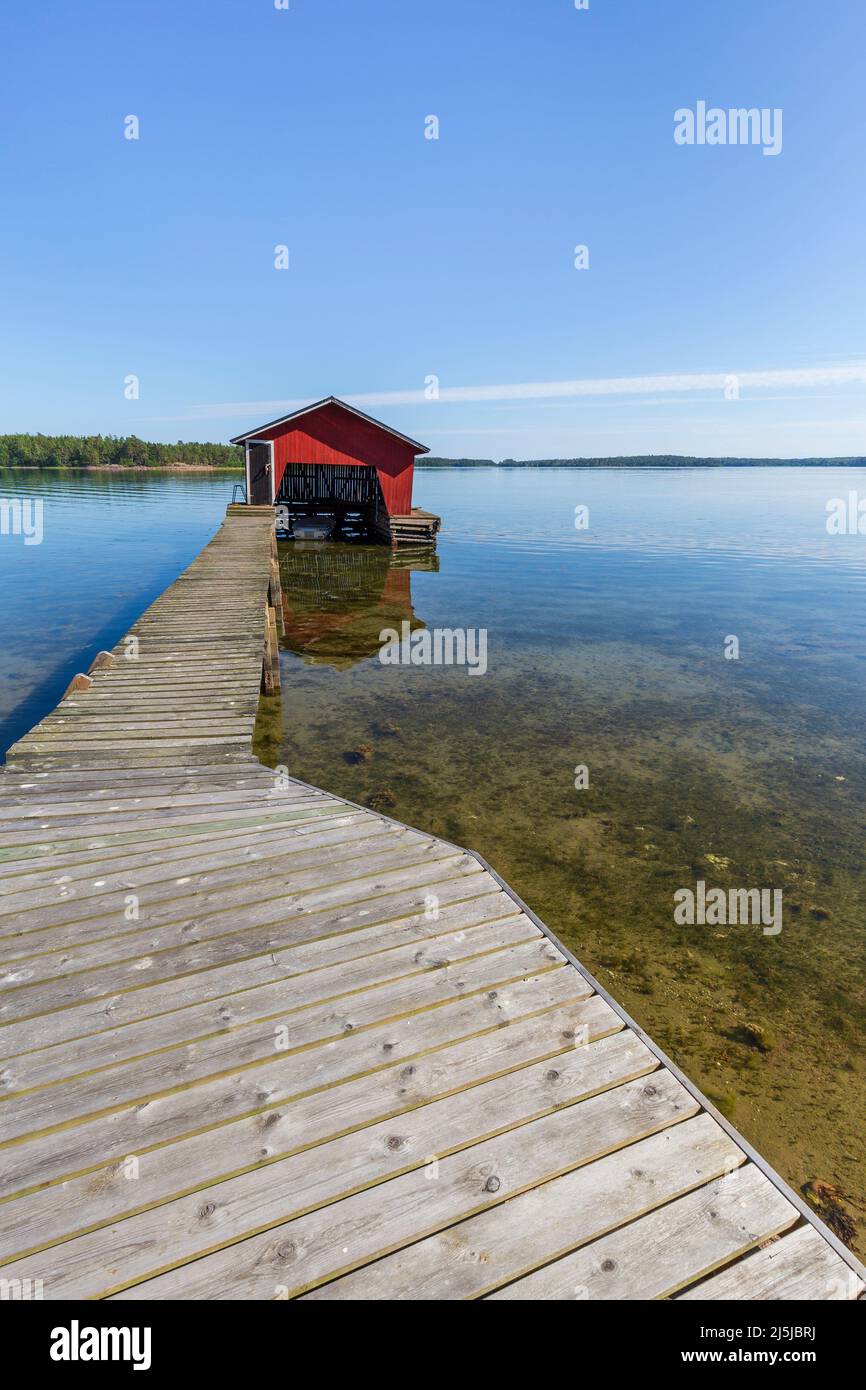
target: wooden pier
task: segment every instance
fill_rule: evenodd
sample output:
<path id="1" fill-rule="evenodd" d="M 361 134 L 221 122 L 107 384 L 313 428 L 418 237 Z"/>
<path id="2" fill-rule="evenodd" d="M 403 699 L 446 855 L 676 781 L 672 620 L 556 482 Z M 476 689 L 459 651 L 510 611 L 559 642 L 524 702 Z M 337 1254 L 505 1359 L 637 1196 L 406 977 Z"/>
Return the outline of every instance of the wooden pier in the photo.
<path id="1" fill-rule="evenodd" d="M 250 750 L 260 688 L 278 686 L 273 507 L 233 507 L 216 538 L 45 720 L 10 751 L 0 787 L 0 1280 L 48 1299 L 744 1299 L 857 1299 L 864 1291 L 864 1270 L 478 856 L 262 766 Z"/>
<path id="2" fill-rule="evenodd" d="M 392 515 L 388 518 L 387 527 L 388 537 L 394 545 L 402 543 L 415 544 L 434 544 L 441 527 L 441 517 L 417 507 L 413 507 L 411 513 L 404 515 Z"/>

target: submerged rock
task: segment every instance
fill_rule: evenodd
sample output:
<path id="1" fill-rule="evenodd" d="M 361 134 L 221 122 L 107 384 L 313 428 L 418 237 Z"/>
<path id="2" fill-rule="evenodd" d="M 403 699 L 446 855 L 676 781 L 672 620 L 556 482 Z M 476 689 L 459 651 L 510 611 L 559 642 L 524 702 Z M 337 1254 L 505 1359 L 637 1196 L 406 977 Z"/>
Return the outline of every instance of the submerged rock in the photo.
<path id="1" fill-rule="evenodd" d="M 366 804 L 373 810 L 382 810 L 396 805 L 396 797 L 392 791 L 388 788 L 384 788 L 371 793 L 367 798 Z"/>
<path id="2" fill-rule="evenodd" d="M 771 1029 L 751 1024 L 739 1024 L 729 1031 L 728 1036 L 734 1041 L 763 1053 L 771 1051 L 776 1044 L 776 1039 Z"/>
<path id="3" fill-rule="evenodd" d="M 718 869 L 724 870 L 728 868 L 732 860 L 728 857 L 717 855 L 707 852 L 704 856 L 705 860 Z"/>
<path id="4" fill-rule="evenodd" d="M 816 1179 L 811 1179 L 802 1185 L 802 1193 L 810 1205 L 825 1223 L 844 1244 L 850 1246 L 857 1235 L 857 1229 L 853 1218 L 843 1205 L 848 1196 L 838 1186 Z"/>

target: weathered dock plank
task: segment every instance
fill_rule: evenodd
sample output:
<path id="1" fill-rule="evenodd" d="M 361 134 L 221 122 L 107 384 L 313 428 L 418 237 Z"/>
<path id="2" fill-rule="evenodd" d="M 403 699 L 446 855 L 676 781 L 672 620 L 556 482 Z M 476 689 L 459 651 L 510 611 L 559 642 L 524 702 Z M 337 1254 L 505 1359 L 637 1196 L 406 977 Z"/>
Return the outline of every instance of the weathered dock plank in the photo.
<path id="1" fill-rule="evenodd" d="M 664 1298 L 676 1292 L 683 1284 L 756 1247 L 762 1241 L 771 1240 L 796 1222 L 798 1212 L 753 1164 L 748 1164 L 658 1209 L 490 1295 L 494 1299 L 514 1300 L 579 1298 L 629 1300 Z"/>
<path id="2" fill-rule="evenodd" d="M 234 508 L 212 543 L 45 720 L 10 750 L 0 789 L 0 1277 L 42 1279 L 45 1298 L 224 1299 L 859 1298 L 864 1270 L 478 856 L 261 766 L 250 751 L 260 689 L 276 685 L 272 508 Z"/>

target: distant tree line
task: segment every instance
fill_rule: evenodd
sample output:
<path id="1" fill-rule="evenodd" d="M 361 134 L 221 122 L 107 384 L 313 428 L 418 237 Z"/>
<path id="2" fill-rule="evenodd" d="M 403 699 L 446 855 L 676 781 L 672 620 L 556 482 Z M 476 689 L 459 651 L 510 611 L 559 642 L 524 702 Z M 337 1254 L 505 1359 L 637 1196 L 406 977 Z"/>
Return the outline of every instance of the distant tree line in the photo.
<path id="1" fill-rule="evenodd" d="M 178 441 L 174 444 L 153 443 L 135 437 L 10 434 L 0 436 L 0 468 L 47 467 L 74 469 L 92 467 L 164 468 L 180 465 L 219 468 L 241 468 L 242 452 L 234 445 Z M 639 456 L 557 458 L 532 460 L 423 457 L 418 460 L 419 467 L 529 467 L 533 468 L 584 467 L 610 468 L 623 467 L 666 468 L 744 466 L 866 466 L 866 457 L 819 457 L 795 459 L 643 455 Z"/>
<path id="2" fill-rule="evenodd" d="M 112 466 L 135 468 L 164 468 L 180 464 L 211 467 L 242 467 L 242 455 L 236 446 L 211 443 L 181 442 L 167 444 L 147 442 L 135 436 L 50 436 L 39 434 L 12 434 L 0 436 L 0 467 L 18 468 L 27 467 L 83 468 Z"/>
<path id="3" fill-rule="evenodd" d="M 534 468 L 582 467 L 612 468 L 623 467 L 669 468 L 705 467 L 755 467 L 778 466 L 802 467 L 829 466 L 866 466 L 866 456 L 787 458 L 702 457 L 666 455 L 595 457 L 581 457 L 527 460 L 504 459 L 497 462 L 491 459 L 452 459 L 428 456 L 418 459 L 416 467 L 511 467 Z"/>

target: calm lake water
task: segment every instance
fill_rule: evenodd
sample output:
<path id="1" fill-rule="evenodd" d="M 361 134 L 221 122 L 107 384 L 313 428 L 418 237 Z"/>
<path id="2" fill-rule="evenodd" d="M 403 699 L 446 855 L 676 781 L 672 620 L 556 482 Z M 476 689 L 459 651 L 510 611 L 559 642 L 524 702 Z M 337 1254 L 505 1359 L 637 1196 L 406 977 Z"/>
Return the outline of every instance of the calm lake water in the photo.
<path id="1" fill-rule="evenodd" d="M 309 543 L 280 546 L 286 615 L 282 703 L 261 712 L 259 750 L 296 775 L 480 851 L 796 1187 L 814 1179 L 836 1188 L 840 1209 L 824 1213 L 866 1227 L 866 874 L 866 644 L 866 537 L 827 535 L 826 503 L 866 486 L 862 470 L 782 469 L 419 471 L 415 500 L 446 520 L 437 553 Z M 0 579 L 6 601 L 0 616 L 0 741 L 5 745 L 42 715 L 99 646 L 109 645 L 193 556 L 217 524 L 231 495 L 232 476 L 31 475 L 0 479 L 0 495 L 43 495 L 45 542 L 27 548 L 20 537 L 0 537 Z M 382 665 L 379 632 L 404 621 L 415 627 L 486 629 L 487 672 L 476 676 L 456 667 Z M 757 925 L 677 926 L 672 895 L 702 879 L 710 887 L 779 889 L 783 895 L 782 931 L 768 936 Z M 575 506 L 589 507 L 588 529 L 575 529 Z M 588 788 L 574 787 L 579 766 L 588 768 Z"/>
<path id="2" fill-rule="evenodd" d="M 140 474 L 0 470 L 0 497 L 42 503 L 42 543 L 27 545 L 23 535 L 0 535 L 0 754 L 53 707 L 76 672 L 86 668 L 96 651 L 113 646 L 136 618 L 195 556 L 219 526 L 236 480 L 232 474 Z M 28 513 L 35 523 L 35 508 Z"/>

